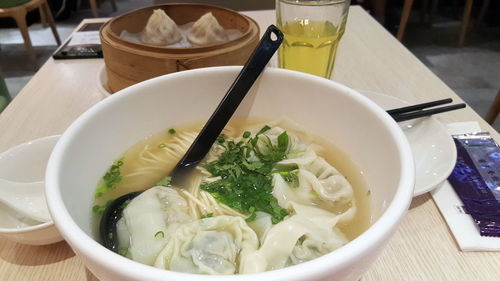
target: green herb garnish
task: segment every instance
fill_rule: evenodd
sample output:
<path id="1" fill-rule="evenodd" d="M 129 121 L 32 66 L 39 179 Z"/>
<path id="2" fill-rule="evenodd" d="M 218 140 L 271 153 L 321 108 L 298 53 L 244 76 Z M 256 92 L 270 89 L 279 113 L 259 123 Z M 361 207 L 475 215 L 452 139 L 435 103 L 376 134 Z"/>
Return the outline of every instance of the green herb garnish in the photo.
<path id="1" fill-rule="evenodd" d="M 266 125 L 255 135 L 258 136 L 271 129 L 271 127 L 267 125 Z"/>
<path id="2" fill-rule="evenodd" d="M 108 206 L 113 202 L 113 200 L 109 200 L 103 205 L 94 205 L 92 209 L 93 212 L 99 215 L 103 213 Z"/>
<path id="3" fill-rule="evenodd" d="M 171 127 L 168 131 L 169 134 L 172 135 L 176 133 L 176 130 L 172 128 Z"/>
<path id="4" fill-rule="evenodd" d="M 102 196 L 109 190 L 115 187 L 122 179 L 122 177 L 120 171 L 120 167 L 124 165 L 123 158 L 121 158 L 114 162 L 102 178 L 99 183 L 95 193 L 95 198 L 98 198 Z"/>
<path id="5" fill-rule="evenodd" d="M 166 177 L 162 179 L 158 182 L 157 181 L 156 186 L 166 186 L 164 187 L 170 186 L 172 179 L 170 176 L 166 176 Z"/>
<path id="6" fill-rule="evenodd" d="M 208 218 L 213 217 L 213 213 L 210 213 L 203 215 L 199 218 L 203 219 L 204 218 Z"/>
<path id="7" fill-rule="evenodd" d="M 124 210 L 132 200 L 133 199 L 129 199 L 125 201 L 119 206 L 120 211 L 121 210 Z"/>
<path id="8" fill-rule="evenodd" d="M 254 211 L 249 217 L 245 219 L 245 221 L 250 222 L 255 220 L 256 218 L 256 214 Z M 275 223 L 277 222 L 272 222 Z"/>
<path id="9" fill-rule="evenodd" d="M 93 212 L 97 214 L 102 214 L 104 212 L 105 208 L 104 206 L 98 205 L 94 205 L 92 209 Z"/>
<path id="10" fill-rule="evenodd" d="M 127 256 L 128 252 L 128 248 L 119 248 L 118 253 L 123 256 Z"/>
<path id="11" fill-rule="evenodd" d="M 249 138 L 251 134 L 249 131 L 245 131 L 242 136 L 244 137 L 242 138 Z"/>
<path id="12" fill-rule="evenodd" d="M 247 142 L 235 142 L 231 140 L 219 143 L 225 150 L 218 159 L 205 165 L 205 169 L 215 177 L 219 176 L 222 178 L 215 182 L 202 184 L 201 189 L 210 192 L 213 197 L 220 202 L 245 214 L 249 215 L 246 221 L 253 221 L 256 217 L 255 212 L 259 211 L 269 213 L 272 217 L 272 222 L 276 223 L 282 220 L 289 213 L 279 206 L 277 200 L 272 194 L 272 174 L 276 163 L 284 159 L 288 148 L 288 136 L 285 131 L 278 137 L 277 144 L 272 144 L 270 139 L 266 136 L 260 135 L 269 130 L 270 126 L 265 126 L 253 137 L 248 136 Z M 261 161 L 255 162 L 250 162 L 249 159 L 252 155 L 256 156 Z M 257 145 L 262 140 L 264 148 L 261 150 Z"/>
<path id="13" fill-rule="evenodd" d="M 159 232 L 155 233 L 154 237 L 157 238 L 164 238 L 164 232 L 162 231 L 157 231 Z"/>
<path id="14" fill-rule="evenodd" d="M 162 143 L 158 145 L 159 146 L 157 147 L 161 149 L 166 147 L 166 144 Z"/>
<path id="15" fill-rule="evenodd" d="M 221 135 L 219 135 L 217 139 L 217 143 L 221 144 L 225 142 L 225 137 L 222 133 Z"/>
<path id="16" fill-rule="evenodd" d="M 299 181 L 298 176 L 299 170 L 295 169 L 297 170 L 287 171 L 278 171 L 278 172 L 283 178 L 291 187 L 297 188 L 299 185 Z"/>

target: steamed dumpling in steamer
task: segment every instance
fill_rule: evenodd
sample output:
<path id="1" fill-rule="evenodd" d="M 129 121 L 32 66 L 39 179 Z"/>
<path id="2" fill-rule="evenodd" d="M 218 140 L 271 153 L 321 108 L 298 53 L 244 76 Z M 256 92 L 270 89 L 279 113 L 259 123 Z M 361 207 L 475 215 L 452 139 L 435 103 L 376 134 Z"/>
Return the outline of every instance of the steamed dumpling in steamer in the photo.
<path id="1" fill-rule="evenodd" d="M 146 26 L 141 34 L 140 39 L 143 43 L 160 46 L 173 44 L 178 42 L 183 38 L 178 27 L 174 21 L 161 9 L 156 9 L 150 17 L 146 25 Z"/>
<path id="2" fill-rule="evenodd" d="M 225 30 L 219 23 L 210 11 L 204 15 L 197 20 L 193 25 L 188 32 L 187 37 L 188 41 L 194 45 L 208 45 L 208 44 L 225 42 L 229 40 L 227 34 Z"/>

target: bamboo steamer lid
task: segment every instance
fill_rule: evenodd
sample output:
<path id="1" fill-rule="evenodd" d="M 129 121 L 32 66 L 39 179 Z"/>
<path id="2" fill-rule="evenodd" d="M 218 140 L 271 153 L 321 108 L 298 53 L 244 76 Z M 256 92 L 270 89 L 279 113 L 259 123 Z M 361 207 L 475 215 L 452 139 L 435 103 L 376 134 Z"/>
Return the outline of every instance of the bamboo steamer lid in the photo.
<path id="1" fill-rule="evenodd" d="M 101 41 L 108 80 L 108 87 L 113 93 L 136 83 L 158 76 L 183 70 L 214 66 L 233 65 L 243 65 L 258 44 L 260 31 L 256 22 L 252 19 L 235 11 L 215 6 L 198 4 L 164 4 L 139 9 L 117 17 L 107 22 L 100 30 Z M 131 33 L 137 33 L 142 31 L 154 9 L 162 9 L 179 25 L 195 21 L 207 12 L 211 12 L 225 29 L 238 29 L 243 34 L 239 38 L 226 42 L 199 47 L 177 48 L 171 48 L 131 42 L 120 38 L 121 31 L 125 30 Z"/>

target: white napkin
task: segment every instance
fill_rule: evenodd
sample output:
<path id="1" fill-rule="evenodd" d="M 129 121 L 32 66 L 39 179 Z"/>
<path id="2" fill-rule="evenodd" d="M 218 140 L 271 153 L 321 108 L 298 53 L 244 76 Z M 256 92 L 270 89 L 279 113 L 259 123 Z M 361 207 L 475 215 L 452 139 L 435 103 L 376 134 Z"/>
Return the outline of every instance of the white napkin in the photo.
<path id="1" fill-rule="evenodd" d="M 465 213 L 462 202 L 448 181 L 445 181 L 441 186 L 431 192 L 433 198 L 440 211 L 447 223 L 459 246 L 462 251 L 500 251 L 500 237 L 486 237 L 480 236 L 479 231 L 474 221 L 471 216 Z M 449 134 L 453 135 L 476 132 L 480 132 L 481 130 L 477 122 L 460 122 L 447 125 Z"/>

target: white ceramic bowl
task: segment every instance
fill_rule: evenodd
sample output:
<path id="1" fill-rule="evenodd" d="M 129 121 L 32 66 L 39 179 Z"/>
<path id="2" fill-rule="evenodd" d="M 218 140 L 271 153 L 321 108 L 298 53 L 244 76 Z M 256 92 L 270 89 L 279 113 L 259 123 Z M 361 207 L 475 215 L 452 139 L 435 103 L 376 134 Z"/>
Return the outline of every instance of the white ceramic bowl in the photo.
<path id="1" fill-rule="evenodd" d="M 268 68 L 254 86 L 235 114 L 239 117 L 249 116 L 274 119 L 286 117 L 308 128 L 312 134 L 321 135 L 349 154 L 362 170 L 371 190 L 373 224 L 366 232 L 336 251 L 314 260 L 283 269 L 256 274 L 232 276 L 206 276 L 166 271 L 138 263 L 111 252 L 95 241 L 92 237 L 90 213 L 96 184 L 110 163 L 129 147 L 145 137 L 170 127 L 207 120 L 242 67 L 215 67 L 175 73 L 146 81 L 127 88 L 107 98 L 80 116 L 63 135 L 50 158 L 46 176 L 49 209 L 60 232 L 89 269 L 101 280 L 145 280 L 154 281 L 185 280 L 191 281 L 218 280 L 288 280 L 358 280 L 381 251 L 405 213 L 412 199 L 414 180 L 414 167 L 410 147 L 398 125 L 377 105 L 353 90 L 332 81 L 292 71 Z"/>
<path id="2" fill-rule="evenodd" d="M 56 135 L 41 138 L 21 144 L 1 153 L 0 156 L 0 178 L 11 181 L 20 182 L 35 182 L 44 180 L 47 162 L 52 151 L 60 136 Z M 14 211 L 5 206 L 0 203 L 0 235 L 16 242 L 25 244 L 36 245 L 43 245 L 58 242 L 63 240 L 52 221 L 32 225 L 34 222 L 27 223 L 21 220 L 16 216 Z"/>

